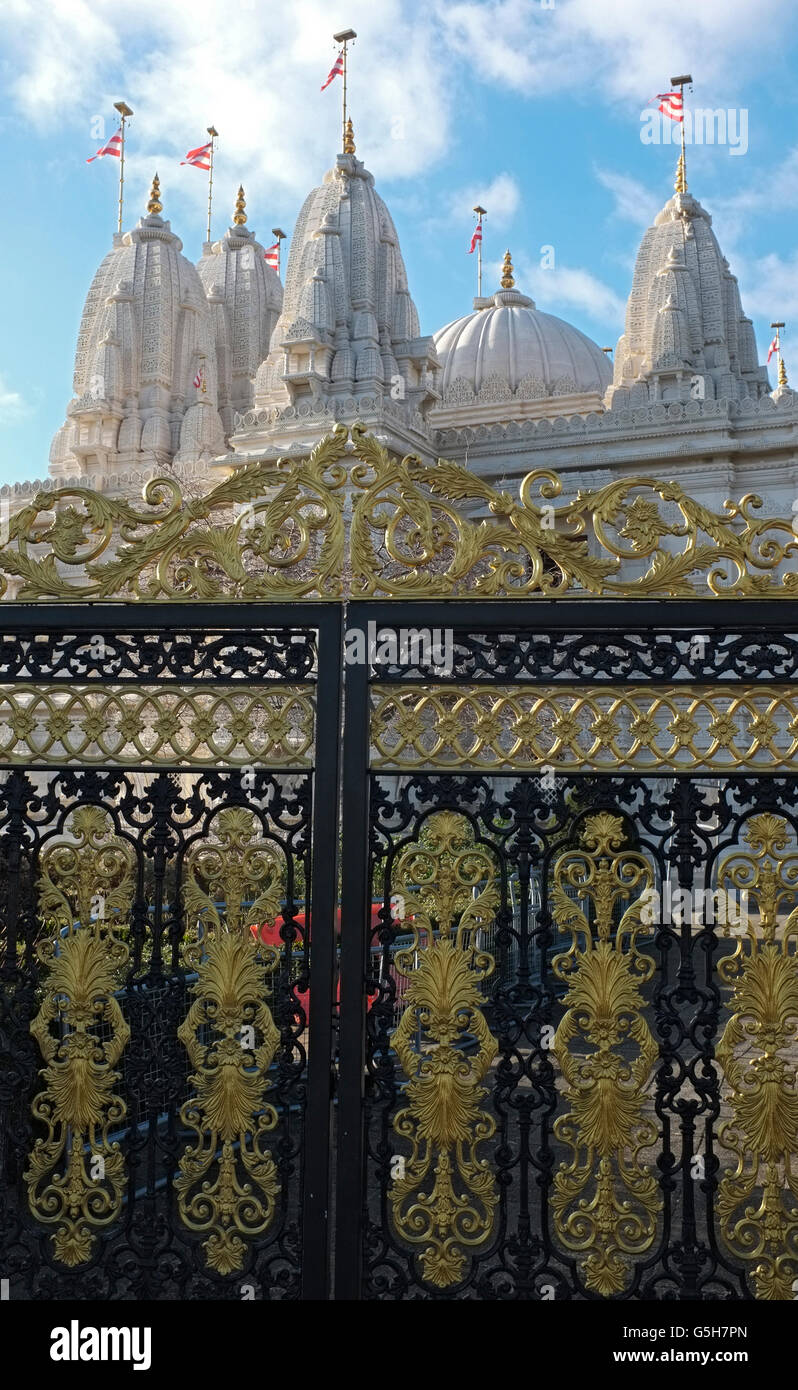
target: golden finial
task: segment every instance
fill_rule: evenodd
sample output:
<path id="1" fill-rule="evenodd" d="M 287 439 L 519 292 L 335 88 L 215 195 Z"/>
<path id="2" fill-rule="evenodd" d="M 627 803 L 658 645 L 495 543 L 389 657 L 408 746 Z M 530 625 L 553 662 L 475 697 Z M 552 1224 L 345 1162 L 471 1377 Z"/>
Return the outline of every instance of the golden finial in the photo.
<path id="1" fill-rule="evenodd" d="M 788 380 L 783 357 L 780 355 L 778 360 L 779 364 L 778 369 L 778 387 L 786 387 L 788 384 Z"/>
<path id="2" fill-rule="evenodd" d="M 240 226 L 246 225 L 247 217 L 245 209 L 246 205 L 243 185 L 240 184 L 235 205 L 235 211 L 233 221 L 235 225 Z"/>
<path id="3" fill-rule="evenodd" d="M 160 186 L 159 177 L 156 171 L 153 179 L 150 193 L 150 197 L 147 206 L 147 211 L 149 215 L 156 215 L 162 213 L 162 204 L 160 200 Z"/>
<path id="4" fill-rule="evenodd" d="M 344 147 L 343 152 L 347 155 L 354 155 L 356 151 L 352 119 L 348 118 L 346 125 L 344 139 Z"/>
<path id="5" fill-rule="evenodd" d="M 514 279 L 513 268 L 510 251 L 508 249 L 505 254 L 503 260 L 501 283 L 502 289 L 508 290 L 513 288 L 515 283 Z"/>
<path id="6" fill-rule="evenodd" d="M 676 178 L 674 187 L 677 194 L 686 194 L 688 190 L 686 177 L 685 158 L 683 150 L 679 157 L 676 174 Z"/>

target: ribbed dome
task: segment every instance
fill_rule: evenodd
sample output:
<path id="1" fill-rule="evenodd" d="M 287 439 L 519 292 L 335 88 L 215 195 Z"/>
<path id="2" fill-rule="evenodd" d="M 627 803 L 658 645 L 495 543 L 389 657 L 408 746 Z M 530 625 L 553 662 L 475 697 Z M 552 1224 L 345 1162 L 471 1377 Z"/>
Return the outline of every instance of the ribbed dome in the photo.
<path id="1" fill-rule="evenodd" d="M 86 299 L 76 351 L 73 389 L 75 394 L 67 409 L 67 419 L 52 441 L 50 472 L 57 477 L 77 474 L 102 475 L 172 462 L 192 466 L 212 458 L 223 449 L 224 437 L 216 405 L 216 358 L 206 299 L 195 266 L 182 255 L 182 242 L 155 210 L 129 232 L 115 235 L 113 248 L 100 265 Z M 155 184 L 149 206 L 160 209 Z M 192 384 L 199 373 L 201 389 Z"/>
<path id="2" fill-rule="evenodd" d="M 471 405 L 507 403 L 506 418 L 519 414 L 577 413 L 580 409 L 597 409 L 612 374 L 602 350 L 583 333 L 558 317 L 539 311 L 531 299 L 513 289 L 503 289 L 488 298 L 476 299 L 474 312 L 449 324 L 434 334 L 435 349 L 443 368 L 439 384 L 442 411 Z M 537 409 L 516 411 L 513 406 L 536 401 Z M 565 403 L 562 397 L 584 397 L 585 401 Z"/>

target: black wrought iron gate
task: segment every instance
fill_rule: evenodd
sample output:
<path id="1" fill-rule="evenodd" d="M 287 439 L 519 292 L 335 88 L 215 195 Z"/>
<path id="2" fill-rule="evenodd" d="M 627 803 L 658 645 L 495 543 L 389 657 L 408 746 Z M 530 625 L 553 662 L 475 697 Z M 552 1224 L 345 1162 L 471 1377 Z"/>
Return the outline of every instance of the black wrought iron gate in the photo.
<path id="1" fill-rule="evenodd" d="M 348 627 L 375 633 L 380 660 L 347 672 L 343 817 L 343 916 L 339 1120 L 337 1294 L 347 1298 L 608 1299 L 793 1299 L 798 1283 L 795 1078 L 798 1059 L 798 714 L 796 606 L 744 602 L 559 601 L 528 604 L 350 605 Z M 448 628 L 454 641 L 447 675 L 412 656 L 407 630 Z"/>
<path id="2" fill-rule="evenodd" d="M 0 1003 L 2 1184 L 0 1238 L 12 1298 L 326 1298 L 328 1291 L 328 1210 L 340 688 L 341 612 L 339 606 L 199 606 L 6 608 L 2 652 L 2 916 L 6 934 Z"/>
<path id="3" fill-rule="evenodd" d="M 4 946 L 0 1000 L 0 1241 L 12 1298 L 181 1298 L 792 1299 L 798 1274 L 795 1073 L 798 1050 L 798 604 L 745 601 L 542 600 L 518 602 L 4 605 L 0 681 L 0 841 Z M 443 669 L 422 634 L 452 634 Z"/>

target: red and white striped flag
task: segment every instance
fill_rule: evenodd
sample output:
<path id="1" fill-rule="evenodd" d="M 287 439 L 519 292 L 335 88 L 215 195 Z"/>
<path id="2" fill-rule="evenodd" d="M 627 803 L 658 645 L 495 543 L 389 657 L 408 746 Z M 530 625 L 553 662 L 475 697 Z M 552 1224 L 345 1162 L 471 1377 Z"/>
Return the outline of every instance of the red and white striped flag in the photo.
<path id="1" fill-rule="evenodd" d="M 664 115 L 677 122 L 682 122 L 684 118 L 683 107 L 683 96 L 681 91 L 672 91 L 659 94 L 651 100 L 658 103 L 658 110 Z"/>
<path id="2" fill-rule="evenodd" d="M 774 353 L 778 354 L 780 349 L 778 335 L 776 335 L 771 342 L 768 350 L 767 361 L 769 363 L 771 358 Z"/>
<path id="3" fill-rule="evenodd" d="M 478 243 L 482 243 L 482 227 L 480 222 L 476 227 L 472 236 L 468 254 L 473 253 Z"/>
<path id="4" fill-rule="evenodd" d="M 329 73 L 327 78 L 320 90 L 323 91 L 329 86 L 336 76 L 343 74 L 344 56 L 343 49 L 341 49 L 332 68 Z"/>
<path id="5" fill-rule="evenodd" d="M 108 144 L 98 149 L 95 155 L 88 158 L 85 162 L 93 162 L 94 159 L 108 155 L 117 157 L 121 157 L 122 143 L 122 131 L 120 126 L 117 131 L 111 138 Z"/>
<path id="6" fill-rule="evenodd" d="M 181 161 L 181 165 L 188 164 L 206 171 L 210 170 L 210 155 L 212 151 L 212 141 L 204 145 L 188 152 L 185 159 Z"/>
<path id="7" fill-rule="evenodd" d="M 199 389 L 203 383 L 203 369 L 201 365 L 197 371 L 193 380 L 193 384 L 196 389 Z"/>
<path id="8" fill-rule="evenodd" d="M 264 252 L 264 258 L 267 262 L 267 265 L 275 271 L 279 271 L 279 241 L 276 242 Z"/>

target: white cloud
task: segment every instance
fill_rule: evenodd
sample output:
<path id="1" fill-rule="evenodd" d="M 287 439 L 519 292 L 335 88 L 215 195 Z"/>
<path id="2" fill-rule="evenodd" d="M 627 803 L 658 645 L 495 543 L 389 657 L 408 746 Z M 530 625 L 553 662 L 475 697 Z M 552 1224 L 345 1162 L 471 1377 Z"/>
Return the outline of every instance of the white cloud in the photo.
<path id="1" fill-rule="evenodd" d="M 585 99 L 597 92 L 616 100 L 642 104 L 676 72 L 692 71 L 700 81 L 702 93 L 715 92 L 711 103 L 729 105 L 743 78 L 749 78 L 756 65 L 781 54 L 783 9 L 775 0 L 759 0 L 754 24 L 749 0 L 701 0 L 681 22 L 672 6 L 643 4 L 638 0 L 560 0 L 548 6 L 524 0 L 466 0 L 462 3 L 440 3 L 438 12 L 449 44 L 477 65 L 481 76 L 526 95 L 570 91 Z"/>
<path id="2" fill-rule="evenodd" d="M 330 8 L 323 0 L 293 0 L 291 7 L 269 13 L 258 0 L 221 6 L 213 0 L 141 0 L 129 7 L 112 0 L 5 0 L 4 39 L 14 77 L 11 93 L 26 119 L 45 132 L 56 118 L 85 130 L 87 156 L 97 146 L 90 134 L 90 119 L 99 113 L 113 117 L 112 102 L 122 96 L 135 108 L 129 146 L 132 201 L 140 206 L 157 158 L 165 191 L 201 214 L 205 183 L 196 170 L 179 167 L 179 160 L 212 120 L 221 133 L 218 155 L 218 197 L 229 200 L 241 178 L 260 206 L 294 200 L 328 167 L 339 147 L 340 80 L 322 94 L 319 89 L 334 57 Z M 359 153 L 378 177 L 413 177 L 444 156 L 453 138 L 453 107 L 460 79 L 493 83 L 529 96 L 569 93 L 585 104 L 599 98 L 639 109 L 675 68 L 691 67 L 701 78 L 700 92 L 729 105 L 740 73 L 752 76 L 758 62 L 770 67 L 782 44 L 783 6 L 775 0 L 760 0 L 753 25 L 749 0 L 701 0 L 683 25 L 669 6 L 641 5 L 638 0 L 557 0 L 550 8 L 535 0 L 409 0 L 348 0 L 347 18 L 360 33 L 350 55 L 350 97 Z M 492 215 L 503 215 L 499 186 Z"/>
<path id="3" fill-rule="evenodd" d="M 5 425 L 15 424 L 29 413 L 29 407 L 19 392 L 13 390 L 8 387 L 2 375 L 0 375 L 0 424 Z"/>
<path id="4" fill-rule="evenodd" d="M 748 260 L 738 256 L 736 266 L 731 267 L 737 273 L 741 288 L 741 296 L 745 312 L 765 318 L 769 322 L 778 318 L 786 320 L 788 332 L 785 342 L 789 341 L 790 320 L 798 317 L 798 249 L 785 256 L 775 253 Z"/>
<path id="5" fill-rule="evenodd" d="M 641 228 L 646 228 L 650 226 L 663 201 L 661 194 L 649 190 L 637 179 L 617 172 L 597 167 L 595 171 L 598 181 L 613 195 L 614 205 L 614 214 L 621 219 Z"/>
<path id="6" fill-rule="evenodd" d="M 473 216 L 472 209 L 478 204 L 486 208 L 490 226 L 502 227 L 512 220 L 520 205 L 521 194 L 518 182 L 510 173 L 502 172 L 489 181 L 475 181 L 454 191 L 447 195 L 448 214 L 447 220 L 460 217 L 469 223 Z"/>
<path id="7" fill-rule="evenodd" d="M 625 310 L 625 302 L 618 294 L 589 271 L 576 267 L 556 267 L 549 270 L 539 270 L 531 276 L 532 292 L 542 300 L 541 308 L 550 304 L 571 309 L 576 308 L 595 321 L 620 330 Z"/>
<path id="8" fill-rule="evenodd" d="M 523 253 L 513 257 L 516 288 L 532 297 L 541 311 L 554 313 L 578 311 L 596 324 L 601 324 L 610 338 L 621 331 L 625 313 L 625 301 L 615 291 L 586 269 L 579 267 L 557 266 L 545 268 Z M 486 267 L 485 284 L 499 283 L 501 276 L 501 261 L 493 261 Z"/>
<path id="9" fill-rule="evenodd" d="M 56 117 L 84 127 L 87 157 L 97 146 L 89 127 L 98 110 L 113 119 L 112 102 L 123 96 L 136 111 L 128 132 L 129 207 L 142 209 L 151 175 L 158 166 L 164 192 L 165 217 L 180 203 L 201 212 L 206 184 L 198 170 L 178 165 L 186 150 L 201 141 L 211 120 L 220 131 L 215 180 L 220 208 L 231 208 L 238 181 L 244 180 L 250 204 L 265 210 L 252 220 L 264 227 L 275 204 L 295 203 L 333 162 L 340 147 L 341 79 L 322 93 L 320 87 L 335 58 L 330 8 L 319 0 L 297 0 L 279 17 L 253 2 L 222 6 L 207 0 L 141 0 L 129 8 L 108 0 L 9 0 L 13 20 L 6 30 L 18 75 L 13 92 L 25 117 L 43 131 Z M 350 53 L 349 96 L 358 152 L 378 178 L 414 176 L 441 157 L 449 144 L 452 89 L 434 21 L 420 5 L 384 0 L 377 11 L 370 0 L 348 0 L 346 17 L 360 34 Z"/>

